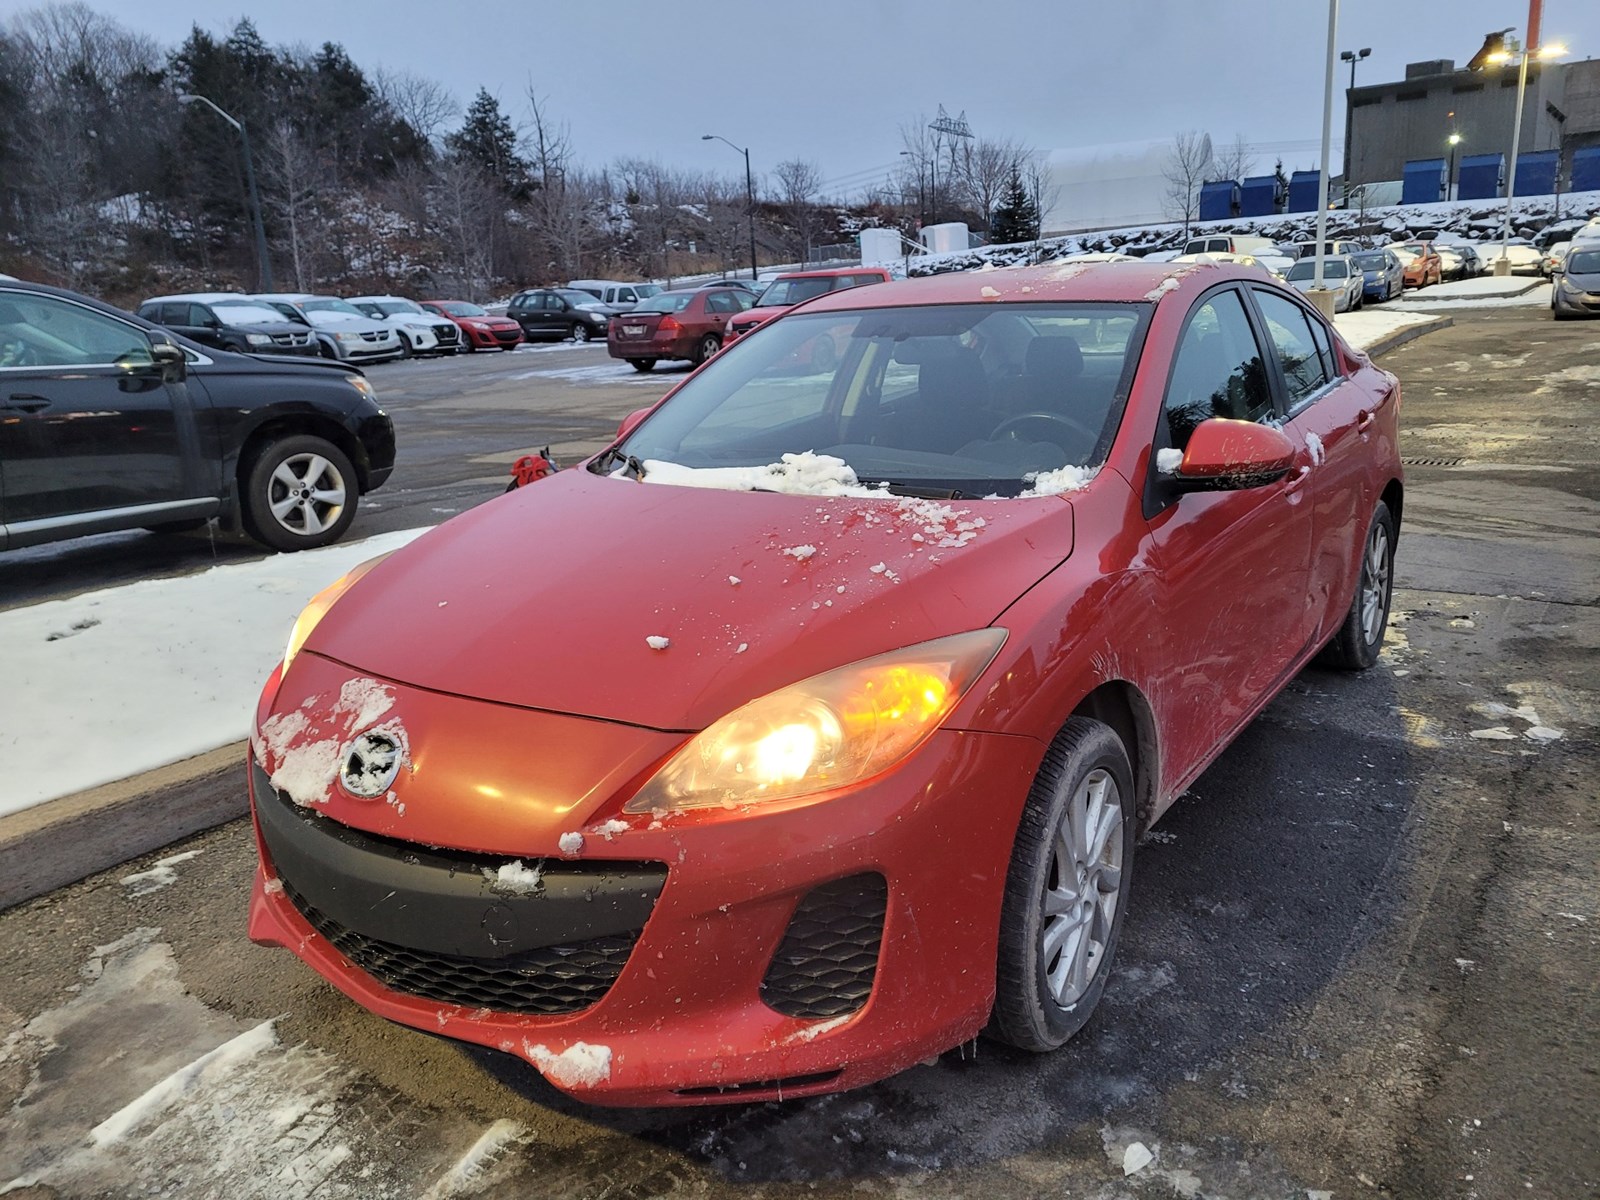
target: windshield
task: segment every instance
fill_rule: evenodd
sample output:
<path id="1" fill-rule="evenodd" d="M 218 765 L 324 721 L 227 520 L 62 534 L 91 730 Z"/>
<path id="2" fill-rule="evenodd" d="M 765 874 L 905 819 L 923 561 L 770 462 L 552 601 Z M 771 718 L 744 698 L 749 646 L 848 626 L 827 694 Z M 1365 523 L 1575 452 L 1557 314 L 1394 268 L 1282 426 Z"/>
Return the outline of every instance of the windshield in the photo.
<path id="1" fill-rule="evenodd" d="M 1289 282 L 1315 280 L 1315 258 L 1308 258 L 1296 262 L 1290 269 L 1286 277 Z M 1348 277 L 1346 264 L 1343 259 L 1324 259 L 1324 279 L 1343 279 Z"/>
<path id="2" fill-rule="evenodd" d="M 212 304 L 213 309 L 226 310 L 218 314 L 228 321 L 238 324 L 284 324 L 284 314 L 270 308 L 250 303 L 226 301 L 217 301 Z"/>
<path id="3" fill-rule="evenodd" d="M 1380 253 L 1369 253 L 1355 256 L 1354 261 L 1362 270 L 1381 270 L 1385 268 L 1386 264 L 1385 256 Z"/>
<path id="4" fill-rule="evenodd" d="M 791 306 L 824 294 L 831 290 L 834 281 L 830 278 L 806 278 L 782 279 L 774 281 L 761 293 L 756 306 Z"/>
<path id="5" fill-rule="evenodd" d="M 682 311 L 693 301 L 696 293 L 684 292 L 656 294 L 639 303 L 632 311 L 636 313 L 673 313 Z"/>
<path id="6" fill-rule="evenodd" d="M 368 312 L 386 316 L 401 315 L 426 315 L 423 309 L 412 301 L 401 299 L 397 300 L 373 301 L 362 303 L 359 307 Z"/>
<path id="7" fill-rule="evenodd" d="M 306 312 L 331 312 L 349 316 L 362 317 L 367 316 L 354 306 L 343 300 L 335 298 L 319 298 L 305 301 L 301 306 Z"/>
<path id="8" fill-rule="evenodd" d="M 664 289 L 659 285 L 644 283 L 631 285 L 634 290 L 636 295 L 642 298 L 650 297 L 660 293 Z"/>
<path id="9" fill-rule="evenodd" d="M 556 292 L 571 304 L 577 306 L 600 306 L 600 299 L 592 293 L 577 289 L 563 289 Z"/>
<path id="10" fill-rule="evenodd" d="M 1142 304 L 1016 304 L 913 307 L 789 316 L 711 360 L 611 453 L 596 462 L 607 470 L 632 455 L 649 480 L 731 487 L 786 455 L 821 456 L 842 462 L 840 471 L 866 487 L 887 483 L 898 493 L 944 498 L 1015 496 L 1031 486 L 1044 492 L 1050 473 L 1080 480 L 1103 461 L 1121 416 L 1149 308 Z"/>
<path id="11" fill-rule="evenodd" d="M 451 316 L 462 317 L 485 317 L 489 315 L 486 310 L 477 305 L 466 302 L 452 301 L 441 301 L 436 303 L 438 308 Z"/>
<path id="12" fill-rule="evenodd" d="M 1570 250 L 1565 259 L 1565 271 L 1570 274 L 1585 274 L 1600 273 L 1600 249 Z"/>

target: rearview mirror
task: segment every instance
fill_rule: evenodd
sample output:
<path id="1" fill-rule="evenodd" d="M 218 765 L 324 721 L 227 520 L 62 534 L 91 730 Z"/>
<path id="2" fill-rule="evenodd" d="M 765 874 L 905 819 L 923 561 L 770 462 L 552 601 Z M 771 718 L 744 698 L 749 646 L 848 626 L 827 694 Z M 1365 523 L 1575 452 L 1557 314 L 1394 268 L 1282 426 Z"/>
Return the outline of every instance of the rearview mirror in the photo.
<path id="1" fill-rule="evenodd" d="M 1180 491 L 1238 490 L 1263 486 L 1279 480 L 1289 471 L 1294 455 L 1294 445 L 1281 430 L 1254 422 L 1222 418 L 1212 418 L 1200 422 L 1192 432 L 1177 471 L 1161 478 Z"/>

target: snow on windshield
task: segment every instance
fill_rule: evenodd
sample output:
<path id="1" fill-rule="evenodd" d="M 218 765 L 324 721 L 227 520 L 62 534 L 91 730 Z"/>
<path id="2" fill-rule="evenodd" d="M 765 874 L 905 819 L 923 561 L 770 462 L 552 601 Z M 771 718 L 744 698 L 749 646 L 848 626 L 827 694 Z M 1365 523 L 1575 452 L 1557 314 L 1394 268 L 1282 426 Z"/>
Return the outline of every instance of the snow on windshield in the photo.
<path id="1" fill-rule="evenodd" d="M 871 488 L 860 485 L 855 471 L 841 458 L 808 451 L 801 453 L 784 453 L 780 462 L 746 467 L 702 468 L 651 459 L 644 460 L 644 482 L 739 491 L 768 491 L 794 495 L 880 497 L 887 495 L 882 487 Z M 627 467 L 621 467 L 613 474 L 623 474 Z"/>

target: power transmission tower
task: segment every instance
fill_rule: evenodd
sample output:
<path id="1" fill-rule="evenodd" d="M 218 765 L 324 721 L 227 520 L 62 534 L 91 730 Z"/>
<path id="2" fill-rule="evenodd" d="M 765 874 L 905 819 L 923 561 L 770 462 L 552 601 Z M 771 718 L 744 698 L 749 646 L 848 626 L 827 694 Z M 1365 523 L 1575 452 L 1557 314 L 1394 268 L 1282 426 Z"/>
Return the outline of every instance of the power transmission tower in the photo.
<path id="1" fill-rule="evenodd" d="M 963 110 L 955 119 L 949 116 L 944 106 L 940 103 L 937 117 L 928 127 L 935 133 L 931 185 L 933 209 L 933 223 L 939 222 L 936 170 L 941 144 L 945 138 L 949 138 L 950 156 L 950 169 L 947 173 L 947 186 L 955 171 L 955 139 L 962 138 L 971 140 L 974 136 Z"/>

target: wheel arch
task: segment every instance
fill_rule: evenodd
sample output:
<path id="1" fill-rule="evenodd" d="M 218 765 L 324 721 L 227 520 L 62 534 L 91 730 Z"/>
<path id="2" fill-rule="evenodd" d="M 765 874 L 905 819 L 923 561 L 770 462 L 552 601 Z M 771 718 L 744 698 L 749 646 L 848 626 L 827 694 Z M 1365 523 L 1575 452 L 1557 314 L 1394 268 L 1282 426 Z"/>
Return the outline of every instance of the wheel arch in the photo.
<path id="1" fill-rule="evenodd" d="M 370 489 L 371 462 L 365 448 L 353 432 L 335 418 L 313 410 L 276 413 L 253 428 L 241 444 L 232 475 L 235 506 L 240 502 L 249 473 L 257 458 L 268 445 L 285 437 L 304 435 L 320 437 L 337 446 L 350 460 L 356 470 L 359 492 L 365 495 Z"/>
<path id="2" fill-rule="evenodd" d="M 1118 679 L 1100 683 L 1074 707 L 1068 718 L 1080 716 L 1096 720 L 1110 727 L 1122 742 L 1128 755 L 1134 776 L 1137 832 L 1142 834 L 1156 815 L 1160 772 L 1160 747 L 1154 713 L 1146 697 L 1131 683 Z"/>
<path id="3" fill-rule="evenodd" d="M 1397 544 L 1402 520 L 1403 501 L 1404 489 L 1402 481 L 1398 478 L 1391 478 L 1386 485 L 1381 493 L 1380 500 L 1387 505 L 1394 520 L 1394 539 Z"/>

